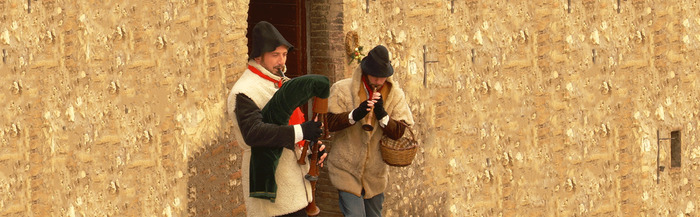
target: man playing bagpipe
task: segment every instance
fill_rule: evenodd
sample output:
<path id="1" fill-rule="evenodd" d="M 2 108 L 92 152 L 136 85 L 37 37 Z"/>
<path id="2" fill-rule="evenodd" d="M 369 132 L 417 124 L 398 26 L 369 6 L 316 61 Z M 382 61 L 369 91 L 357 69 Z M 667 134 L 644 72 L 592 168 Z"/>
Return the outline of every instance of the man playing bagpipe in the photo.
<path id="1" fill-rule="evenodd" d="M 303 153 L 297 143 L 303 140 L 315 141 L 322 135 L 321 122 L 312 120 L 303 122 L 303 116 L 298 107 L 306 103 L 311 97 L 328 98 L 330 83 L 327 77 L 318 75 L 306 75 L 289 80 L 284 75 L 287 52 L 292 50 L 293 46 L 268 22 L 262 21 L 254 27 L 252 34 L 253 45 L 247 69 L 233 86 L 228 97 L 227 111 L 233 122 L 233 134 L 243 151 L 241 170 L 245 204 L 248 216 L 307 216 L 305 209 L 313 200 L 312 189 L 309 181 L 304 178 L 309 170 L 309 164 L 301 165 L 297 163 L 297 159 L 306 157 L 307 153 Z M 326 155 L 322 153 L 318 162 L 322 165 Z M 318 141 L 320 151 L 324 148 Z"/>

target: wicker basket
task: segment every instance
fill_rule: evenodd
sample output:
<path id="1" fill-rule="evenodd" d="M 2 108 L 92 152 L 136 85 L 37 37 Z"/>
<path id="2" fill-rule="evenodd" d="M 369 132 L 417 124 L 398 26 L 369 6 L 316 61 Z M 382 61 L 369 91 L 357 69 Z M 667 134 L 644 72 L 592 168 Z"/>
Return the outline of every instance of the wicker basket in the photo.
<path id="1" fill-rule="evenodd" d="M 394 140 L 384 135 L 380 141 L 381 153 L 383 159 L 388 165 L 398 167 L 402 167 L 410 165 L 415 157 L 418 147 L 417 141 L 415 140 L 415 136 L 411 129 L 404 122 L 398 122 L 406 126 L 410 134 L 410 139 L 405 136 L 397 140 Z"/>

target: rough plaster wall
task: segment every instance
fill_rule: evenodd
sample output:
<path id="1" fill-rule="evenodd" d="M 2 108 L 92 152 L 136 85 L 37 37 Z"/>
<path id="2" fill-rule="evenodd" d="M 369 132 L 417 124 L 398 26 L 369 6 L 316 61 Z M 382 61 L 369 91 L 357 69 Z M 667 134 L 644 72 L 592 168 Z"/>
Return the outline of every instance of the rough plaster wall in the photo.
<path id="1" fill-rule="evenodd" d="M 0 46 L 2 58 L 0 65 L 0 107 L 3 111 L 0 115 L 0 216 L 179 216 L 188 214 L 188 200 L 197 200 L 197 186 L 188 186 L 188 176 L 198 177 L 196 171 L 188 168 L 188 163 L 196 160 L 195 154 L 211 144 L 223 144 L 229 129 L 224 109 L 228 87 L 245 65 L 247 50 L 245 36 L 248 1 L 78 1 L 12 1 L 0 1 Z M 235 158 L 225 157 L 230 161 L 219 165 L 234 165 Z M 199 194 L 199 198 L 206 198 L 206 194 Z"/>
<path id="2" fill-rule="evenodd" d="M 700 7 L 696 1 L 622 1 L 618 11 L 617 0 L 567 1 L 473 1 L 418 1 L 375 1 L 345 0 L 345 31 L 358 31 L 362 46 L 387 45 L 392 53 L 397 72 L 395 77 L 406 91 L 417 123 L 414 129 L 422 146 L 413 164 L 405 168 L 392 168 L 391 186 L 387 191 L 386 216 L 519 216 L 541 215 L 552 216 L 619 216 L 636 214 L 671 216 L 696 215 L 700 192 L 698 162 L 700 155 L 697 134 L 699 101 L 697 49 L 700 44 Z M 682 167 L 670 168 L 670 143 L 661 141 L 660 163 L 668 168 L 661 174 L 660 184 L 656 184 L 656 129 L 668 138 L 673 129 L 682 133 Z M 440 61 L 427 64 L 427 77 L 423 78 L 423 45 L 427 47 L 427 59 Z"/>
<path id="3" fill-rule="evenodd" d="M 616 1 L 572 1 L 571 14 L 565 1 L 455 1 L 453 15 L 451 1 L 369 1 L 370 13 L 365 12 L 365 0 L 344 1 L 345 29 L 358 31 L 362 45 L 387 44 L 395 57 L 396 77 L 408 93 L 417 122 L 416 131 L 422 147 L 413 166 L 395 169 L 385 205 L 387 216 L 560 215 L 613 216 L 643 214 L 668 216 L 697 215 L 698 187 L 698 84 L 699 8 L 695 1 L 623 1 L 618 15 Z M 0 1 L 0 84 L 0 107 L 5 110 L 0 115 L 0 216 L 156 215 L 242 215 L 237 149 L 230 141 L 224 111 L 225 93 L 245 65 L 245 34 L 247 1 L 123 2 L 102 2 Z M 667 142 L 661 149 L 661 164 L 667 166 L 656 186 L 656 128 L 668 137 L 670 130 L 682 130 L 682 168 L 670 168 L 670 149 Z M 427 88 L 423 87 L 423 44 L 428 48 L 428 59 L 440 62 L 428 64 Z"/>

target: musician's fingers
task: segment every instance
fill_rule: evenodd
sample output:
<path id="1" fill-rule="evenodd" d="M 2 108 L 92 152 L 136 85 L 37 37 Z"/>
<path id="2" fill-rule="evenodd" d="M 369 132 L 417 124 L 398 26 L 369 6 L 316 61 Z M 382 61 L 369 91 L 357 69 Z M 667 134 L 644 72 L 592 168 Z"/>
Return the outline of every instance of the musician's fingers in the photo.
<path id="1" fill-rule="evenodd" d="M 373 108 L 375 103 L 376 103 L 376 100 L 368 100 L 368 104 L 367 104 L 369 108 Z M 369 109 L 368 110 L 369 112 Z"/>
<path id="2" fill-rule="evenodd" d="M 323 162 L 324 162 L 326 157 L 327 157 L 327 153 L 324 153 L 320 158 L 318 162 L 318 166 L 319 164 L 322 168 Z"/>
<path id="3" fill-rule="evenodd" d="M 323 151 L 325 149 L 325 145 L 321 145 L 319 148 L 319 151 Z M 320 140 L 318 144 L 321 144 Z"/>
<path id="4" fill-rule="evenodd" d="M 318 122 L 318 116 L 317 116 L 315 117 L 314 118 L 314 122 Z"/>

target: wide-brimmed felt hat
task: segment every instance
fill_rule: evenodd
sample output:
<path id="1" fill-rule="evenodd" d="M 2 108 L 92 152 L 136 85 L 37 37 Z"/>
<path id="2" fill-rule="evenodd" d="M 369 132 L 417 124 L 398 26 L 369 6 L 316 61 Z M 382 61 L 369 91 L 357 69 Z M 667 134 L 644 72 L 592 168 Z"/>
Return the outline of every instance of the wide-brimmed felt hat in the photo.
<path id="1" fill-rule="evenodd" d="M 394 72 L 393 67 L 389 58 L 389 53 L 386 47 L 379 45 L 369 51 L 368 55 L 362 59 L 361 64 L 362 73 L 376 77 L 387 77 L 391 76 Z"/>
<path id="2" fill-rule="evenodd" d="M 284 45 L 288 47 L 288 52 L 291 52 L 294 48 L 291 43 L 288 42 L 272 24 L 266 21 L 259 21 L 254 27 L 252 31 L 251 39 L 253 43 L 250 56 L 251 59 L 259 57 L 264 53 L 274 51 L 278 46 Z"/>

